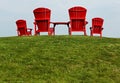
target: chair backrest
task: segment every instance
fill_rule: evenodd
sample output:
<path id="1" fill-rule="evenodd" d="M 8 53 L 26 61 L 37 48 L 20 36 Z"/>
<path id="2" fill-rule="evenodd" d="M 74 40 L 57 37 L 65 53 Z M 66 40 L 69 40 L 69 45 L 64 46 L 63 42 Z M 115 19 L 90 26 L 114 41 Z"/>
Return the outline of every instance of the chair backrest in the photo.
<path id="1" fill-rule="evenodd" d="M 104 19 L 103 19 L 99 17 L 94 17 L 96 18 L 92 18 L 92 28 L 94 33 L 100 33 L 102 29 L 103 25 Z"/>
<path id="2" fill-rule="evenodd" d="M 38 30 L 41 32 L 47 32 L 49 27 L 50 27 L 50 22 L 51 10 L 47 8 L 42 8 L 44 7 L 40 8 L 37 8 L 33 10 L 34 15 L 36 24 L 37 24 Z"/>
<path id="3" fill-rule="evenodd" d="M 20 35 L 26 35 L 27 31 L 27 27 L 26 20 L 21 19 L 16 21 L 17 29 L 18 30 Z"/>
<path id="4" fill-rule="evenodd" d="M 96 17 L 92 19 L 92 27 L 97 26 L 98 26 L 102 27 L 103 25 L 103 23 L 104 19 L 97 17 Z"/>
<path id="5" fill-rule="evenodd" d="M 76 6 L 69 9 L 69 14 L 71 25 L 72 31 L 82 31 L 86 23 L 85 18 L 86 20 L 86 15 L 87 9 L 83 8 L 85 7 L 78 6 Z"/>
<path id="6" fill-rule="evenodd" d="M 73 7 L 69 9 L 69 13 L 70 19 L 85 19 L 86 17 L 86 15 L 87 9 L 83 7 L 79 6 L 74 6 L 76 7 Z"/>

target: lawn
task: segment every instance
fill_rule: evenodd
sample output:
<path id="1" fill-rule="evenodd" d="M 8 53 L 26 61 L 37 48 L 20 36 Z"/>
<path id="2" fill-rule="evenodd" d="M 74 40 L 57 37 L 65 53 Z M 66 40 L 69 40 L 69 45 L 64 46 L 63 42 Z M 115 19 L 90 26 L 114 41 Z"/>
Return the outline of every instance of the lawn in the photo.
<path id="1" fill-rule="evenodd" d="M 0 83 L 119 83 L 120 81 L 120 38 L 107 38 L 105 37 L 101 38 L 97 37 L 81 36 L 32 36 L 28 37 L 1 37 L 0 40 Z"/>

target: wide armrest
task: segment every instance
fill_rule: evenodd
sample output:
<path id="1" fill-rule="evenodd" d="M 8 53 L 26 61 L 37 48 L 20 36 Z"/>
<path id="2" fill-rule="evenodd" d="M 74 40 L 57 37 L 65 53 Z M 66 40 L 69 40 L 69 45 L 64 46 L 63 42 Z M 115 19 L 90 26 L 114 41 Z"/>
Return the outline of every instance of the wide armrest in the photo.
<path id="1" fill-rule="evenodd" d="M 88 24 L 88 21 L 85 21 L 85 24 Z"/>
<path id="2" fill-rule="evenodd" d="M 90 30 L 92 30 L 92 27 L 90 27 Z"/>

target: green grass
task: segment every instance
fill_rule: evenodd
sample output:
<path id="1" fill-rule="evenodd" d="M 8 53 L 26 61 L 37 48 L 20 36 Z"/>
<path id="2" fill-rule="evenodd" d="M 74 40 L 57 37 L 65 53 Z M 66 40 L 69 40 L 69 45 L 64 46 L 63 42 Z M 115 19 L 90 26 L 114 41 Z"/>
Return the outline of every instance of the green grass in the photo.
<path id="1" fill-rule="evenodd" d="M 119 83 L 120 81 L 120 38 L 102 38 L 102 39 L 98 37 L 78 36 L 32 36 L 30 37 L 6 37 L 0 38 L 0 83 Z"/>

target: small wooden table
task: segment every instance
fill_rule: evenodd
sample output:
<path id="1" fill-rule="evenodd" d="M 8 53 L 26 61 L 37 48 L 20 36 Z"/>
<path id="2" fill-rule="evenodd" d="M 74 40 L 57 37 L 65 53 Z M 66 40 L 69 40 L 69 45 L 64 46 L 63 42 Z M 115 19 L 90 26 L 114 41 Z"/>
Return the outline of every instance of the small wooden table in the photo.
<path id="1" fill-rule="evenodd" d="M 69 23 L 71 22 L 50 22 L 53 24 L 54 34 L 55 36 L 55 29 L 56 25 L 67 25 L 68 29 L 69 27 Z"/>

